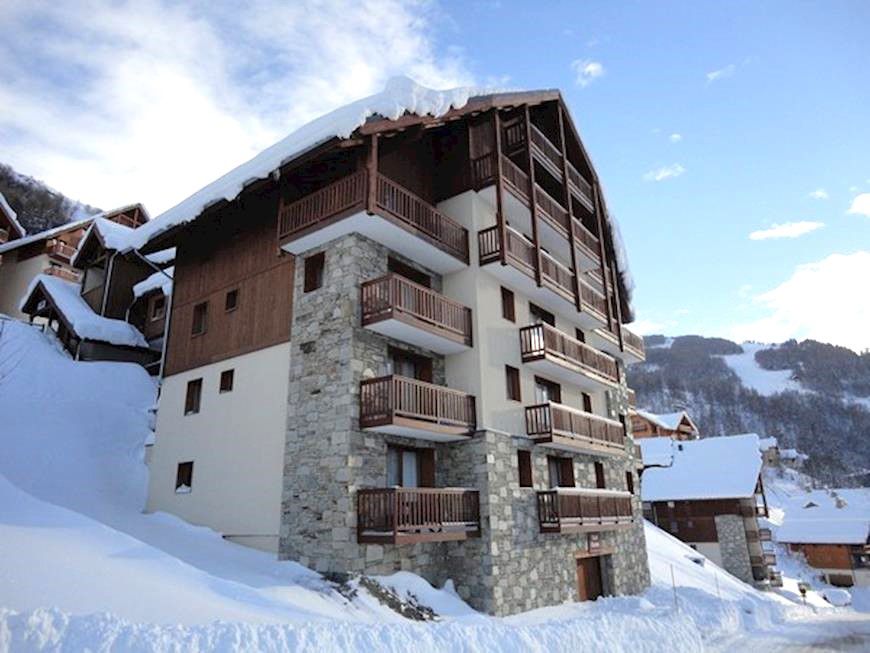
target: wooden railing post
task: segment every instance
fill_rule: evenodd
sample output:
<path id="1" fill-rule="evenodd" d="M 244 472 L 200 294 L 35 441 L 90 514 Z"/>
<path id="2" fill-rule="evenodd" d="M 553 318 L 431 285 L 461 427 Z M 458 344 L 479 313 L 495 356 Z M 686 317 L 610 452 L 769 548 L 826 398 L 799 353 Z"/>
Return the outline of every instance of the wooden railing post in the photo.
<path id="1" fill-rule="evenodd" d="M 503 194 L 504 186 L 502 160 L 501 128 L 500 119 L 498 108 L 493 108 L 493 118 L 495 153 L 496 217 L 497 222 L 500 258 L 501 265 L 507 265 L 507 243 L 506 222 L 503 207 Z"/>
<path id="2" fill-rule="evenodd" d="M 370 137 L 367 155 L 366 165 L 367 179 L 366 210 L 369 215 L 374 214 L 377 204 L 378 161 L 378 134 L 374 134 Z"/>

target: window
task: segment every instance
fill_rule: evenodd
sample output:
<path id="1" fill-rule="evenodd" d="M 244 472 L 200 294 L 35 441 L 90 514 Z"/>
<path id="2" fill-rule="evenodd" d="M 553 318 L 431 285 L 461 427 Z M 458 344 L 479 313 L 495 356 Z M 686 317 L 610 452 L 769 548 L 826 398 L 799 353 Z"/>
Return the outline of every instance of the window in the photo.
<path id="1" fill-rule="evenodd" d="M 519 487 L 532 487 L 533 485 L 531 457 L 531 453 L 527 450 L 518 450 L 517 452 L 519 479 Z"/>
<path id="2" fill-rule="evenodd" d="M 585 392 L 582 392 L 581 395 L 582 396 L 583 408 L 584 411 L 591 414 L 593 412 L 591 395 Z"/>
<path id="3" fill-rule="evenodd" d="M 550 402 L 561 403 L 561 386 L 551 381 L 535 376 L 535 391 L 536 403 L 542 404 Z"/>
<path id="4" fill-rule="evenodd" d="M 233 390 L 234 374 L 234 370 L 232 369 L 221 371 L 220 379 L 219 392 L 221 393 L 230 392 Z"/>
<path id="5" fill-rule="evenodd" d="M 310 292 L 318 289 L 322 286 L 325 261 L 325 253 L 321 252 L 308 257 L 304 261 L 304 292 Z"/>
<path id="6" fill-rule="evenodd" d="M 576 340 L 580 341 L 585 343 L 586 341 L 585 334 L 582 329 L 578 328 L 575 328 L 575 336 Z"/>
<path id="7" fill-rule="evenodd" d="M 150 321 L 157 321 L 161 319 L 165 316 L 165 312 L 166 304 L 164 295 L 159 294 L 152 297 L 150 301 L 149 316 Z"/>
<path id="8" fill-rule="evenodd" d="M 594 465 L 596 481 L 596 487 L 599 489 L 606 489 L 604 468 L 602 463 L 598 462 L 595 462 Z"/>
<path id="9" fill-rule="evenodd" d="M 430 276 L 419 270 L 393 257 L 388 257 L 388 270 L 418 284 L 427 288 L 431 288 L 431 280 Z"/>
<path id="10" fill-rule="evenodd" d="M 393 374 L 432 383 L 433 371 L 432 359 L 403 350 L 390 347 L 389 351 L 392 369 Z"/>
<path id="11" fill-rule="evenodd" d="M 190 493 L 192 489 L 193 461 L 186 462 L 178 463 L 175 489 L 176 494 L 183 494 Z"/>
<path id="12" fill-rule="evenodd" d="M 572 458 L 564 458 L 553 456 L 548 456 L 548 467 L 550 487 L 574 487 L 575 485 L 573 462 Z"/>
<path id="13" fill-rule="evenodd" d="M 193 315 L 191 331 L 191 335 L 194 336 L 200 335 L 205 333 L 207 329 L 207 313 L 208 303 L 204 302 L 194 306 L 193 311 Z"/>
<path id="14" fill-rule="evenodd" d="M 434 487 L 434 449 L 418 449 L 388 445 L 387 450 L 387 486 L 416 487 Z"/>
<path id="15" fill-rule="evenodd" d="M 628 493 L 635 494 L 634 487 L 634 480 L 633 475 L 630 471 L 626 471 L 626 486 Z"/>
<path id="16" fill-rule="evenodd" d="M 238 306 L 238 299 L 239 291 L 237 288 L 227 292 L 225 298 L 225 311 L 228 312 L 234 311 Z"/>
<path id="17" fill-rule="evenodd" d="M 515 306 L 514 293 L 506 288 L 501 287 L 502 317 L 511 322 L 515 322 L 516 318 L 515 313 Z"/>
<path id="18" fill-rule="evenodd" d="M 186 392 L 184 415 L 187 415 L 199 413 L 202 389 L 202 379 L 200 378 L 188 382 Z"/>
<path id="19" fill-rule="evenodd" d="M 520 380 L 519 370 L 511 366 L 505 365 L 506 393 L 507 399 L 514 401 L 521 401 Z"/>
<path id="20" fill-rule="evenodd" d="M 532 323 L 544 323 L 549 325 L 555 327 L 555 316 L 551 313 L 540 307 L 530 302 L 529 305 L 529 312 Z"/>

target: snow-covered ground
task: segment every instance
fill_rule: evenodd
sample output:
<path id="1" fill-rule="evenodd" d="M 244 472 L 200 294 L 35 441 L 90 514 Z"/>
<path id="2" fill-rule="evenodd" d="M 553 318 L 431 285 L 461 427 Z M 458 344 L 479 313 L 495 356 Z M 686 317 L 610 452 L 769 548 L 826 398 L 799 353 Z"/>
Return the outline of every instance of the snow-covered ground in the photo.
<path id="1" fill-rule="evenodd" d="M 793 372 L 789 370 L 768 370 L 761 367 L 754 358 L 757 351 L 771 348 L 771 345 L 747 342 L 741 345 L 744 353 L 720 356 L 737 375 L 745 387 L 756 391 L 763 396 L 770 396 L 781 392 L 790 391 L 801 392 L 803 388 L 800 383 L 792 379 Z"/>
<path id="2" fill-rule="evenodd" d="M 828 638 L 870 643 L 870 622 L 853 610 L 798 605 L 779 594 L 758 592 L 722 571 L 690 548 L 652 526 L 646 526 L 653 585 L 642 597 L 605 598 L 592 603 L 554 606 L 500 620 L 474 612 L 447 587 L 436 590 L 414 574 L 402 573 L 378 580 L 434 609 L 441 617 L 433 623 L 410 622 L 382 605 L 362 587 L 350 598 L 317 574 L 291 562 L 278 562 L 269 555 L 224 541 L 218 534 L 163 514 L 143 515 L 147 477 L 142 450 L 156 387 L 138 365 L 113 363 L 76 363 L 57 351 L 41 333 L 21 323 L 0 319 L 0 558 L 0 651 L 159 650 L 188 651 L 223 650 L 510 651 L 662 651 L 739 650 L 756 642 L 805 646 Z"/>

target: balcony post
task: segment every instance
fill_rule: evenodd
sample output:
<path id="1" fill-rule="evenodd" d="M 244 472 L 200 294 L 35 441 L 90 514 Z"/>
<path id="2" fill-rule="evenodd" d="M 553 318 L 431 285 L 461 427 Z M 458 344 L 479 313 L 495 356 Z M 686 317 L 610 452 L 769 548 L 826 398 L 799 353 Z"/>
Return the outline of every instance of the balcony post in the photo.
<path id="1" fill-rule="evenodd" d="M 378 134 L 372 134 L 367 151 L 366 170 L 367 176 L 366 212 L 370 215 L 374 215 L 377 204 L 377 185 L 378 141 Z"/>
<path id="2" fill-rule="evenodd" d="M 524 110 L 525 129 L 526 135 L 526 148 L 528 167 L 528 186 L 529 206 L 531 214 L 531 222 L 532 238 L 535 254 L 535 280 L 538 287 L 541 287 L 541 253 L 538 236 L 537 209 L 536 186 L 534 170 L 534 160 L 532 150 L 532 136 L 529 107 L 526 103 Z"/>
<path id="3" fill-rule="evenodd" d="M 498 108 L 493 108 L 493 120 L 495 151 L 495 176 L 496 198 L 496 212 L 499 246 L 499 253 L 500 261 L 503 266 L 507 264 L 507 239 L 506 224 L 503 209 L 503 176 L 502 155 L 501 132 L 501 123 Z"/>
<path id="4" fill-rule="evenodd" d="M 574 227 L 573 206 L 573 201 L 571 196 L 565 132 L 562 102 L 558 102 L 558 110 L 559 128 L 561 145 L 563 184 L 563 199 L 568 214 L 570 251 L 571 257 L 571 265 L 573 273 L 573 289 L 576 309 L 579 313 L 582 308 L 581 304 L 580 281 L 576 252 L 576 236 Z"/>

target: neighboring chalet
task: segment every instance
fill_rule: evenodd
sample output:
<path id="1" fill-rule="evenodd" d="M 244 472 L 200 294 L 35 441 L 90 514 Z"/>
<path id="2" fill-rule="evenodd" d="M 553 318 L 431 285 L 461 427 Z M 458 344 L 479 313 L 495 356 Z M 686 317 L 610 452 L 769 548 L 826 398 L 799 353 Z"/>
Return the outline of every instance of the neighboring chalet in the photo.
<path id="1" fill-rule="evenodd" d="M 0 246 L 12 241 L 22 238 L 26 236 L 26 232 L 17 219 L 17 214 L 11 207 L 2 193 L 0 193 Z M 0 263 L 2 263 L 2 254 L 0 254 Z"/>
<path id="2" fill-rule="evenodd" d="M 785 506 L 785 519 L 776 534 L 777 541 L 788 545 L 791 551 L 802 553 L 810 566 L 817 569 L 827 583 L 840 586 L 870 586 L 870 488 L 816 490 L 793 498 Z"/>
<path id="3" fill-rule="evenodd" d="M 633 410 L 631 414 L 632 432 L 635 439 L 658 437 L 667 437 L 682 441 L 697 439 L 700 431 L 686 411 L 681 411 L 664 414 L 656 414 L 641 410 Z"/>
<path id="4" fill-rule="evenodd" d="M 223 533 L 225 537 L 327 573 L 413 571 L 438 584 L 452 577 L 460 595 L 480 610 L 502 615 L 577 599 L 641 592 L 649 583 L 634 447 L 629 428 L 625 365 L 643 359 L 643 341 L 624 326 L 632 320 L 625 256 L 594 171 L 559 91 L 474 95 L 465 90 L 430 91 L 400 78 L 384 91 L 314 121 L 143 227 L 138 246 L 146 253 L 177 246 L 163 380 L 152 459 L 148 509 L 168 511 Z"/>
<path id="5" fill-rule="evenodd" d="M 645 515 L 651 522 L 685 542 L 741 580 L 762 585 L 781 585 L 781 573 L 772 569 L 776 562 L 774 553 L 766 548 L 771 540 L 771 530 L 759 526 L 758 517 L 767 517 L 767 506 L 761 478 L 762 463 L 757 434 L 715 437 L 691 441 L 680 441 L 668 438 L 652 438 L 641 440 L 644 466 L 641 488 Z"/>
<path id="6" fill-rule="evenodd" d="M 153 320 L 140 309 L 131 314 L 139 298 L 134 289 L 139 283 L 149 287 L 140 289 L 140 295 L 151 290 L 147 281 L 157 274 L 162 280 L 156 287 L 171 283 L 170 273 L 129 247 L 128 243 L 133 229 L 126 224 L 143 224 L 148 216 L 140 205 L 133 205 L 93 219 L 69 263 L 80 276 L 81 282 L 68 281 L 44 274 L 34 278 L 20 308 L 32 321 L 40 319 L 56 334 L 59 340 L 76 360 L 116 360 L 136 362 L 157 374 L 163 339 L 163 316 L 155 318 L 161 331 L 149 340 L 143 333 Z M 109 218 L 124 215 L 128 220 L 121 222 Z"/>

